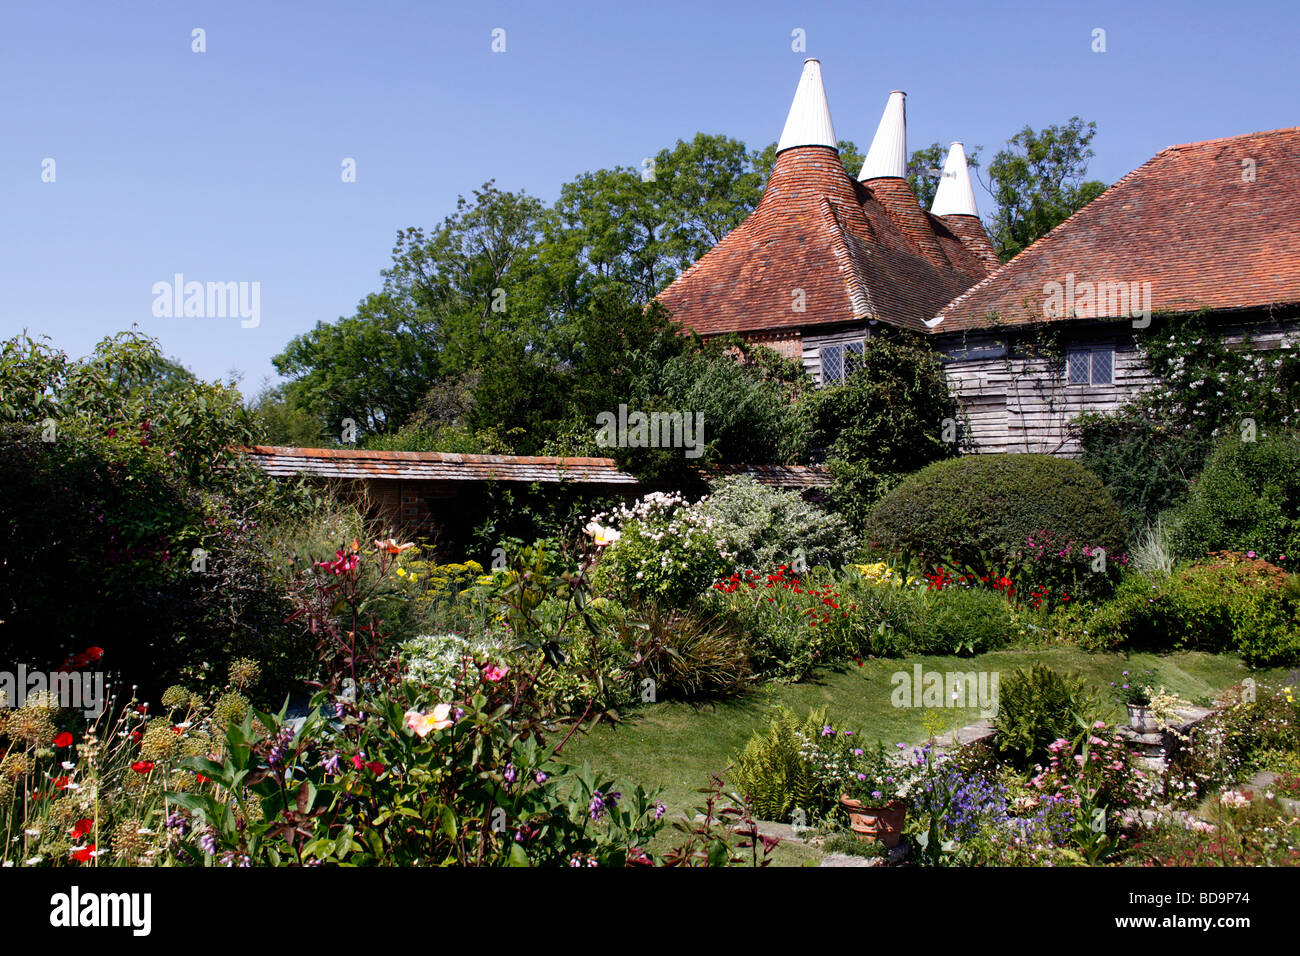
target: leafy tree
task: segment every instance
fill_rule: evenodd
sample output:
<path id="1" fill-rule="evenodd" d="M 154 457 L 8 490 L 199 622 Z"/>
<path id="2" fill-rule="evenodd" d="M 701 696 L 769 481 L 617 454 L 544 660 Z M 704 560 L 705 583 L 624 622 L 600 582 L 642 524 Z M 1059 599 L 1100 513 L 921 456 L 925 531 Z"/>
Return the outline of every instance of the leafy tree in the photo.
<path id="1" fill-rule="evenodd" d="M 327 440 L 320 421 L 287 397 L 285 387 L 271 385 L 268 379 L 248 406 L 252 422 L 252 444 L 271 445 L 283 445 L 297 447 L 317 447 Z"/>
<path id="2" fill-rule="evenodd" d="M 469 201 L 461 197 L 456 211 L 430 234 L 413 227 L 398 234 L 392 266 L 384 272 L 384 289 L 365 298 L 354 315 L 332 324 L 320 322 L 313 331 L 294 339 L 273 362 L 280 373 L 293 378 L 283 389 L 288 402 L 315 415 L 327 433 L 336 433 L 344 419 L 353 419 L 364 434 L 396 430 L 416 412 L 432 383 L 462 374 L 494 356 L 509 343 L 529 349 L 544 347 L 551 315 L 549 281 L 539 259 L 540 232 L 548 214 L 541 202 L 524 194 L 502 192 L 489 182 Z"/>
<path id="3" fill-rule="evenodd" d="M 653 158 L 653 167 L 604 169 L 585 173 L 563 187 L 556 208 L 557 218 L 548 237 L 558 256 L 580 274 L 580 286 L 588 292 L 602 284 L 612 283 L 636 299 L 647 301 L 739 224 L 758 203 L 764 180 L 741 141 L 700 133 L 689 142 L 679 141 L 673 148 L 660 150 Z"/>
<path id="4" fill-rule="evenodd" d="M 988 168 L 996 208 L 988 234 L 1001 260 L 1006 261 L 1047 233 L 1106 190 L 1105 184 L 1095 180 L 1085 181 L 1088 162 L 1095 154 L 1089 146 L 1096 132 L 1096 122 L 1085 123 L 1075 115 L 1063 126 L 1053 125 L 1038 132 L 1027 126 L 1009 140 L 1006 148 L 997 153 Z"/>

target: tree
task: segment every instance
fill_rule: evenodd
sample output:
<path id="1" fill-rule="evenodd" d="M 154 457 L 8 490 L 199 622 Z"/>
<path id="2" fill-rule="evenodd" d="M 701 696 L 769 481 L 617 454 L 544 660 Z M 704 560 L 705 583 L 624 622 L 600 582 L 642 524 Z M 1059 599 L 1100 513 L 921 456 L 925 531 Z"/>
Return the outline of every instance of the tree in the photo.
<path id="1" fill-rule="evenodd" d="M 996 205 L 992 223 L 988 228 L 991 241 L 1000 258 L 1005 262 L 1060 224 L 1106 190 L 1105 184 L 1097 180 L 1085 181 L 1088 162 L 1095 154 L 1089 145 L 1097 131 L 1095 122 L 1085 123 L 1075 115 L 1063 126 L 1054 125 L 1037 132 L 1027 126 L 1008 141 L 1007 148 L 999 151 L 987 169 L 992 185 L 988 187 Z"/>
<path id="2" fill-rule="evenodd" d="M 563 187 L 556 208 L 557 218 L 548 237 L 559 259 L 578 275 L 580 287 L 589 294 L 599 285 L 614 284 L 639 301 L 648 301 L 745 218 L 758 203 L 764 179 L 742 141 L 700 133 L 689 142 L 679 140 L 673 148 L 660 150 L 642 170 L 620 167 L 585 173 Z"/>
<path id="3" fill-rule="evenodd" d="M 552 284 L 539 258 L 543 223 L 549 215 L 542 202 L 523 193 L 501 192 L 490 182 L 474 193 L 473 203 L 461 196 L 456 211 L 431 233 L 414 227 L 399 232 L 382 291 L 366 296 L 354 315 L 332 324 L 319 322 L 313 331 L 293 339 L 273 361 L 280 374 L 293 377 L 283 388 L 287 402 L 312 414 L 328 434 L 338 434 L 345 418 L 356 422 L 361 436 L 398 430 L 417 410 L 432 384 L 466 373 L 517 345 L 529 351 L 546 349 L 554 314 Z"/>

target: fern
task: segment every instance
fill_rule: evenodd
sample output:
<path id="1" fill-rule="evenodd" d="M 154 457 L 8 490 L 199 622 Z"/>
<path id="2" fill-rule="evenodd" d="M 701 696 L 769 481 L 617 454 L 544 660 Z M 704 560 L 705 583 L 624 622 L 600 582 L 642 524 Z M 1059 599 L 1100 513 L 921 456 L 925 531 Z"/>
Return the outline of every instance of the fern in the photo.
<path id="1" fill-rule="evenodd" d="M 827 723 L 826 709 L 811 711 L 803 721 L 789 707 L 778 707 L 766 731 L 755 734 L 734 761 L 731 776 L 736 788 L 747 797 L 752 814 L 761 819 L 786 821 L 797 807 L 809 815 L 822 808 L 828 801 L 810 768 L 799 755 L 803 740 L 814 738 Z"/>

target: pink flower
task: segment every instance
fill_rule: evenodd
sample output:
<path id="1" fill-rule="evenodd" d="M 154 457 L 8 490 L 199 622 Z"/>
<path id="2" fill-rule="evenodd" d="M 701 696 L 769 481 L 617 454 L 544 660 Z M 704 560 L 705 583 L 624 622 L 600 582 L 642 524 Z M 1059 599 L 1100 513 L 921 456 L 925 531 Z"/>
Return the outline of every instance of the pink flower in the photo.
<path id="1" fill-rule="evenodd" d="M 451 709 L 450 704 L 439 704 L 433 709 L 432 716 L 413 710 L 406 712 L 405 719 L 407 727 L 422 738 L 434 730 L 441 730 L 451 726 L 453 722 L 449 717 Z"/>
<path id="2" fill-rule="evenodd" d="M 492 682 L 498 682 L 509 673 L 509 669 L 508 665 L 503 665 L 499 667 L 493 664 L 489 664 L 484 671 L 485 677 Z"/>

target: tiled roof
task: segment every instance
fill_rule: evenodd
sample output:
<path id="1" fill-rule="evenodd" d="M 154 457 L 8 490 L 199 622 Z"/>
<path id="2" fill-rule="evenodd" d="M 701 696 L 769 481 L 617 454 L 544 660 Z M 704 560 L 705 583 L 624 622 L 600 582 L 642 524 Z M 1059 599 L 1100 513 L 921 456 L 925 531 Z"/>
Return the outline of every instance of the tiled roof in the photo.
<path id="1" fill-rule="evenodd" d="M 987 265 L 938 219 L 921 210 L 904 179 L 875 179 L 859 185 L 847 175 L 836 150 L 826 146 L 801 146 L 780 151 L 761 201 L 752 214 L 657 297 L 683 325 L 705 335 L 815 326 L 870 318 L 924 332 L 923 322 L 956 295 L 987 274 Z M 795 311 L 796 290 L 803 290 L 804 311 Z"/>
<path id="2" fill-rule="evenodd" d="M 552 482 L 567 481 L 604 484 L 637 484 L 636 477 L 619 471 L 613 459 L 469 455 L 452 453 L 376 451 L 268 446 L 255 446 L 248 450 L 252 458 L 272 476 L 305 475 L 332 478 L 373 478 L 431 480 Z"/>
<path id="3" fill-rule="evenodd" d="M 406 452 L 266 446 L 254 446 L 244 450 L 270 475 L 280 477 L 309 476 L 325 478 L 478 481 L 561 482 L 608 485 L 636 485 L 642 483 L 634 476 L 619 470 L 614 459 L 471 455 L 431 452 Z M 821 466 L 729 465 L 709 469 L 709 475 L 750 474 L 762 484 L 778 487 L 828 487 L 831 477 Z"/>
<path id="4" fill-rule="evenodd" d="M 750 475 L 761 484 L 774 487 L 797 488 L 820 487 L 830 487 L 834 481 L 825 466 L 813 465 L 747 465 L 717 465 L 707 471 L 710 477 L 723 477 L 739 475 Z"/>
<path id="5" fill-rule="evenodd" d="M 1300 126 L 1170 147 L 1162 151 L 938 313 L 943 320 L 932 330 L 935 334 L 1055 318 L 1044 314 L 1047 282 L 1066 283 L 1069 272 L 1077 283 L 1150 282 L 1150 308 L 1154 314 L 1235 309 L 1300 303 Z M 1081 307 L 1075 318 L 1129 318 L 1118 297 L 1094 308 Z"/>

